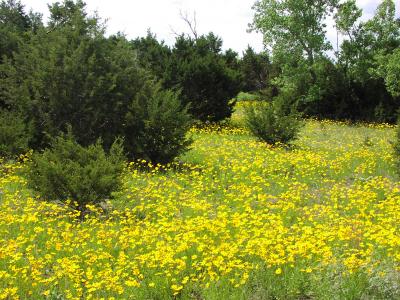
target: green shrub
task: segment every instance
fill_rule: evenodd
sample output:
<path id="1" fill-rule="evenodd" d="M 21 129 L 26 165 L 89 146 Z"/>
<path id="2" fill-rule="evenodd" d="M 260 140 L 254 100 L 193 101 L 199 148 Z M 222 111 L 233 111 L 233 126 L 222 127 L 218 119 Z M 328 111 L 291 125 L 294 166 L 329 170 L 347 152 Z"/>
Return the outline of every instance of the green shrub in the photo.
<path id="1" fill-rule="evenodd" d="M 26 153 L 28 150 L 28 145 L 30 138 L 30 132 L 29 127 L 19 115 L 13 112 L 8 111 L 4 110 L 0 110 L 0 156 L 4 157 L 11 158 L 20 154 Z"/>
<path id="2" fill-rule="evenodd" d="M 152 162 L 164 164 L 169 162 L 179 155 L 187 150 L 192 141 L 188 139 L 186 135 L 192 123 L 192 119 L 186 107 L 182 107 L 178 94 L 170 90 L 162 90 L 159 84 L 152 84 L 150 81 L 135 98 L 131 104 L 125 118 L 125 123 L 126 127 L 125 134 L 125 147 L 129 154 L 131 159 L 143 158 Z"/>
<path id="3" fill-rule="evenodd" d="M 261 140 L 265 141 L 266 143 L 274 145 L 279 143 L 288 144 L 297 138 L 299 132 L 302 124 L 299 118 L 299 114 L 295 112 L 290 108 L 286 107 L 281 101 L 277 100 L 271 103 L 263 102 L 256 102 L 245 108 L 245 119 L 247 126 L 251 132 Z"/>
<path id="4" fill-rule="evenodd" d="M 124 167 L 122 141 L 117 139 L 111 147 L 110 152 L 107 154 L 103 149 L 101 141 L 87 147 L 83 147 L 77 143 L 71 133 L 58 137 L 53 140 L 50 149 L 46 149 L 43 153 L 34 153 L 32 160 L 28 166 L 27 176 L 29 186 L 38 192 L 45 200 L 66 202 L 68 200 L 78 203 L 77 209 L 84 212 L 87 204 L 98 204 L 111 197 L 113 192 L 119 189 L 121 183 L 120 177 Z"/>

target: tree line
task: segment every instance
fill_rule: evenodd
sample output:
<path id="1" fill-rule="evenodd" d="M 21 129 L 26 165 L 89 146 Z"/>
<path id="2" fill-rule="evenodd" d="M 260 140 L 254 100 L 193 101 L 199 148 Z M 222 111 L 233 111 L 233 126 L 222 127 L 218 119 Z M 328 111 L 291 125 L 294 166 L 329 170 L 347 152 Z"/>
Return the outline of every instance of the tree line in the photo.
<path id="1" fill-rule="evenodd" d="M 241 57 L 231 49 L 221 55 L 225 63 L 236 75 L 239 81 L 240 90 L 255 93 L 269 101 L 279 98 L 290 106 L 294 106 L 306 116 L 313 117 L 345 120 L 379 122 L 396 122 L 400 96 L 400 19 L 396 17 L 395 4 L 393 0 L 384 0 L 380 2 L 373 17 L 366 21 L 362 21 L 362 11 L 357 5 L 355 0 L 308 1 L 304 0 L 262 0 L 255 3 L 254 7 L 255 15 L 251 29 L 262 33 L 266 50 L 258 53 L 251 48 L 246 49 Z M 211 34 L 195 39 L 180 37 L 171 49 L 158 41 L 150 32 L 147 37 L 132 41 L 139 50 L 140 61 L 149 67 L 158 78 L 163 81 L 164 86 L 169 88 L 178 82 L 183 82 L 186 102 L 198 103 L 189 91 L 189 84 L 180 76 L 180 68 L 173 70 L 172 77 L 170 71 L 178 65 L 179 56 L 186 54 L 192 58 L 196 58 L 196 52 L 202 53 L 207 44 L 211 52 L 220 53 L 222 41 Z M 341 36 L 343 42 L 335 47 L 327 38 L 327 21 L 331 19 L 335 26 L 328 29 Z M 188 51 L 190 43 L 195 46 L 191 55 Z M 194 66 L 199 62 L 195 59 L 188 65 Z M 194 76 L 194 80 L 202 82 L 201 78 Z M 210 82 L 205 82 L 205 86 L 212 86 Z M 221 110 L 222 116 L 230 116 Z M 194 74 L 197 66 L 189 72 Z M 221 88 L 227 89 L 221 84 Z"/>
<path id="2" fill-rule="evenodd" d="M 169 162 L 186 148 L 180 145 L 187 145 L 184 136 L 190 123 L 196 120 L 216 122 L 232 116 L 235 96 L 242 90 L 260 90 L 265 87 L 269 62 L 249 48 L 248 60 L 240 60 L 237 53 L 231 50 L 222 51 L 222 39 L 212 33 L 195 37 L 178 35 L 174 46 L 168 47 L 149 32 L 146 37 L 129 40 L 122 33 L 106 36 L 106 27 L 98 16 L 88 14 L 84 1 L 67 0 L 49 5 L 50 16 L 46 25 L 40 14 L 27 11 L 19 0 L 3 0 L 0 4 L 0 121 L 1 127 L 0 142 L 2 155 L 11 154 L 28 149 L 43 149 L 50 144 L 51 139 L 69 128 L 80 145 L 88 146 L 100 138 L 107 150 L 117 137 L 124 137 L 124 145 L 131 158 L 143 158 L 158 162 Z M 257 72 L 250 64 L 256 64 Z"/>
<path id="3" fill-rule="evenodd" d="M 100 138 L 108 150 L 117 137 L 124 137 L 124 145 L 131 158 L 144 158 L 161 162 L 169 161 L 181 153 L 189 143 L 183 136 L 193 120 L 217 122 L 230 117 L 233 111 L 236 95 L 241 91 L 257 94 L 262 100 L 275 101 L 298 110 L 305 116 L 324 118 L 387 122 L 396 122 L 400 96 L 400 20 L 396 18 L 394 0 L 382 0 L 371 20 L 361 21 L 362 12 L 354 0 L 339 1 L 275 0 L 257 1 L 253 7 L 255 14 L 252 29 L 263 33 L 266 50 L 257 54 L 250 46 L 241 55 L 231 49 L 223 51 L 221 38 L 211 32 L 207 34 L 177 35 L 174 46 L 167 46 L 149 31 L 147 36 L 130 40 L 122 34 L 106 36 L 106 26 L 97 15 L 88 15 L 84 1 L 66 0 L 49 5 L 50 17 L 46 25 L 40 14 L 27 11 L 19 0 L 2 0 L 0 4 L 0 95 L 1 151 L 3 155 L 29 149 L 42 149 L 49 145 L 51 139 L 69 128 L 81 145 L 88 146 Z M 336 51 L 327 39 L 326 21 L 333 18 L 337 31 L 344 35 L 344 41 Z M 165 136 L 159 145 L 159 136 Z"/>

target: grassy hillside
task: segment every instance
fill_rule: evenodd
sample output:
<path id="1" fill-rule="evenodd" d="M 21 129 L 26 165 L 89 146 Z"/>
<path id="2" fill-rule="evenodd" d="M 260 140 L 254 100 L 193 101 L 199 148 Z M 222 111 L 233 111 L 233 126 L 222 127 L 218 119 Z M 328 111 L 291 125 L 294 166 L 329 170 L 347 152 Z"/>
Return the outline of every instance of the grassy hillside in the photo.
<path id="1" fill-rule="evenodd" d="M 124 176 L 124 188 L 108 206 L 104 215 L 95 207 L 83 223 L 76 217 L 77 213 L 54 203 L 45 203 L 33 197 L 19 174 L 25 163 L 2 164 L 0 180 L 0 299 L 246 299 L 376 299 L 400 297 L 400 187 L 394 171 L 390 141 L 394 138 L 394 129 L 385 125 L 350 126 L 341 123 L 308 121 L 302 132 L 301 137 L 291 149 L 269 147 L 259 142 L 242 128 L 225 128 L 214 126 L 191 130 L 195 142 L 191 150 L 175 164 L 167 166 L 152 166 L 144 162 L 131 163 Z"/>

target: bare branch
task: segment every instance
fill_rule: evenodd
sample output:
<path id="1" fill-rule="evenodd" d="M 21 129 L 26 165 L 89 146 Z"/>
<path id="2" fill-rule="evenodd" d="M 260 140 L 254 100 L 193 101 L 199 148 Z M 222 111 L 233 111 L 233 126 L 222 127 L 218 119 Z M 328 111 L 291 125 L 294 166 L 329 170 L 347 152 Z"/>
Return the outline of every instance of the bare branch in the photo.
<path id="1" fill-rule="evenodd" d="M 170 26 L 171 34 L 172 34 L 176 37 L 179 37 L 181 35 L 176 31 L 175 30 L 170 24 L 169 28 Z"/>
<path id="2" fill-rule="evenodd" d="M 183 21 L 188 25 L 191 32 L 196 40 L 198 39 L 197 26 L 196 12 L 194 11 L 192 20 L 190 19 L 187 12 L 183 13 L 181 9 L 180 12 L 180 16 Z"/>

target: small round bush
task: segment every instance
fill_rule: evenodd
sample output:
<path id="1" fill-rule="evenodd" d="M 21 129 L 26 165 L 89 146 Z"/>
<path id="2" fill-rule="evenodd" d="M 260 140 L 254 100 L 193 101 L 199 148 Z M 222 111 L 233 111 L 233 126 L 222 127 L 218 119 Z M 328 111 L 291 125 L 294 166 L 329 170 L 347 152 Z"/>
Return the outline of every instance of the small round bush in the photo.
<path id="1" fill-rule="evenodd" d="M 108 153 L 105 152 L 100 141 L 87 147 L 83 147 L 76 142 L 71 133 L 54 139 L 50 148 L 41 153 L 34 153 L 31 161 L 28 166 L 28 170 L 27 174 L 29 186 L 38 192 L 45 200 L 66 202 L 67 200 L 77 203 L 76 210 L 85 211 L 87 204 L 98 204 L 112 197 L 112 193 L 120 188 L 121 184 L 121 175 L 124 168 L 124 159 L 122 143 L 120 140 L 116 140 Z"/>
<path id="2" fill-rule="evenodd" d="M 160 84 L 154 84 L 149 81 L 133 100 L 125 116 L 125 148 L 129 155 L 129 159 L 144 159 L 156 163 L 165 164 L 170 162 L 175 158 L 186 151 L 193 141 L 187 137 L 187 133 L 193 122 L 192 116 L 188 113 L 188 107 L 181 104 L 178 93 L 170 90 L 162 90 Z"/>
<path id="3" fill-rule="evenodd" d="M 30 132 L 29 127 L 19 115 L 14 112 L 5 110 L 0 110 L 0 157 L 12 158 L 18 155 L 26 153 L 28 150 L 28 144 L 31 136 Z"/>
<path id="4" fill-rule="evenodd" d="M 247 126 L 252 133 L 261 140 L 271 145 L 280 144 L 289 144 L 297 138 L 302 125 L 299 115 L 290 108 L 285 107 L 285 105 L 278 101 L 270 103 L 262 101 L 264 102 L 257 102 L 250 105 L 245 109 L 245 121 Z"/>

